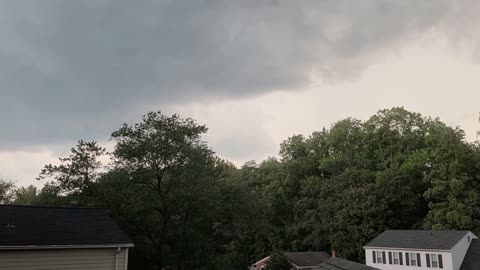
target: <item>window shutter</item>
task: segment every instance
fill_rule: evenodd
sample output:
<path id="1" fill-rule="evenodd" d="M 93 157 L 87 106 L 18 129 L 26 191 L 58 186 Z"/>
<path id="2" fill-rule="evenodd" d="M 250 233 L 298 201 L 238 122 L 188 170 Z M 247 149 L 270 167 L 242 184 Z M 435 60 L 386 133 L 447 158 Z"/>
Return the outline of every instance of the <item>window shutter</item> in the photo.
<path id="1" fill-rule="evenodd" d="M 382 253 L 382 257 L 383 263 L 384 264 L 388 263 L 386 261 L 386 254 L 384 250 Z"/>
<path id="2" fill-rule="evenodd" d="M 426 254 L 426 264 L 429 269 L 430 266 L 430 254 Z"/>
<path id="3" fill-rule="evenodd" d="M 399 256 L 400 265 L 403 265 L 403 253 L 401 252 L 400 251 Z"/>
<path id="4" fill-rule="evenodd" d="M 409 253 L 407 252 L 405 253 L 406 261 L 406 265 L 409 266 L 410 264 L 409 257 Z"/>
<path id="5" fill-rule="evenodd" d="M 415 254 L 417 255 L 417 266 L 420 267 L 421 267 L 421 260 L 420 253 Z"/>
<path id="6" fill-rule="evenodd" d="M 440 253 L 438 256 L 439 264 L 439 268 L 443 269 L 443 263 L 442 256 Z"/>
<path id="7" fill-rule="evenodd" d="M 389 260 L 389 264 L 392 264 L 392 252 L 388 252 Z"/>
<path id="8" fill-rule="evenodd" d="M 377 252 L 373 251 L 372 250 L 373 262 L 374 263 L 376 263 L 376 254 L 375 253 Z"/>

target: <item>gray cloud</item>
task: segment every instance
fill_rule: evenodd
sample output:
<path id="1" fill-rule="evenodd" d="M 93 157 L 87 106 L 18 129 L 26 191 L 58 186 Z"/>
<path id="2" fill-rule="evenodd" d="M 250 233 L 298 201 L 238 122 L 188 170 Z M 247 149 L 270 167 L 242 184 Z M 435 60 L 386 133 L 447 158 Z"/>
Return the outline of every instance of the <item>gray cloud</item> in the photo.
<path id="1" fill-rule="evenodd" d="M 137 112 L 146 104 L 183 104 L 212 97 L 233 98 L 256 95 L 272 91 L 296 89 L 308 83 L 312 72 L 329 81 L 349 79 L 359 74 L 370 62 L 370 56 L 382 50 L 391 49 L 394 45 L 431 29 L 436 29 L 458 35 L 462 25 L 453 24 L 453 29 L 447 27 L 450 21 L 467 20 L 464 15 L 478 7 L 477 2 L 454 2 L 445 0 L 433 1 L 342 1 L 336 0 L 314 1 L 79 1 L 46 0 L 42 1 L 17 1 L 3 2 L 0 12 L 0 122 L 2 126 L 0 134 L 0 150 L 35 144 L 59 143 L 80 138 L 104 138 L 133 112 Z"/>

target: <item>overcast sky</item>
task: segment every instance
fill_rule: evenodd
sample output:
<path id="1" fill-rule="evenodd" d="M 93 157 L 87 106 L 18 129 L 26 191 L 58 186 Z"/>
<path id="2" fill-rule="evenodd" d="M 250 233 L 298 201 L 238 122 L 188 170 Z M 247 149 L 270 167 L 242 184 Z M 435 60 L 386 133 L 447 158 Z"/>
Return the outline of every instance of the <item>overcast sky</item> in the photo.
<path id="1" fill-rule="evenodd" d="M 339 0 L 285 1 L 277 0 L 160 1 L 146 0 L 125 1 L 5 0 L 0 5 L 0 177 L 16 181 L 18 185 L 41 184 L 34 180 L 42 166 L 65 154 L 78 139 L 97 140 L 106 144 L 111 133 L 124 122 L 137 122 L 141 115 L 151 110 L 160 110 L 196 119 L 211 128 L 205 138 L 215 152 L 239 165 L 248 160 L 260 160 L 277 155 L 281 141 L 294 134 L 308 134 L 349 116 L 365 119 L 380 109 L 399 106 L 430 116 L 437 116 L 450 125 L 459 126 L 466 131 L 468 140 L 475 141 L 480 104 L 480 1 L 414 0 L 343 1 Z"/>

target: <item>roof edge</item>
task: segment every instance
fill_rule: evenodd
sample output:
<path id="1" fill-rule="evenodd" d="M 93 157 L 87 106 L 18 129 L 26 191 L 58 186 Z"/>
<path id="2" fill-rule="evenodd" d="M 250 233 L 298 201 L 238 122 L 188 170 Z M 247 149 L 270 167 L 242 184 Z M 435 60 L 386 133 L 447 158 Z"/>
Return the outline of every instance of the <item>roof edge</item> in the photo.
<path id="1" fill-rule="evenodd" d="M 23 208 L 35 208 L 54 209 L 74 209 L 93 210 L 105 210 L 105 209 L 97 207 L 90 207 L 70 206 L 44 206 L 28 205 L 24 205 L 6 204 L 0 204 L 0 207 L 4 207 Z"/>
<path id="2" fill-rule="evenodd" d="M 252 264 L 255 265 L 266 260 L 270 258 L 272 256 L 268 256 L 264 258 L 263 258 L 258 261 Z"/>
<path id="3" fill-rule="evenodd" d="M 134 247 L 134 243 L 127 243 L 123 244 L 119 244 L 101 245 L 36 245 L 14 246 L 0 246 L 0 250 L 31 250 L 36 249 L 34 250 L 43 249 L 83 249 L 104 248 L 127 248 Z"/>
<path id="4" fill-rule="evenodd" d="M 382 246 L 363 246 L 363 249 L 380 249 L 399 250 L 405 250 L 424 251 L 431 251 L 448 252 L 452 252 L 452 249 L 428 249 L 410 248 L 403 248 Z"/>

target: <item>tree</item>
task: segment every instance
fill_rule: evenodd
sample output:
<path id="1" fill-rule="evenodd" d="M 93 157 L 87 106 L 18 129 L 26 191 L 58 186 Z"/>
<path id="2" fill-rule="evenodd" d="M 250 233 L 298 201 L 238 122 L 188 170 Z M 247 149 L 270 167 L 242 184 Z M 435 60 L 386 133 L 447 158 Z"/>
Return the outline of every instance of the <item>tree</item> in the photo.
<path id="1" fill-rule="evenodd" d="M 15 204 L 20 205 L 32 205 L 36 204 L 38 199 L 37 195 L 37 188 L 32 185 L 27 186 L 29 187 L 24 187 L 18 188 L 15 192 L 16 196 L 15 200 Z"/>
<path id="2" fill-rule="evenodd" d="M 285 257 L 277 253 L 273 253 L 275 254 L 271 255 L 268 261 L 267 265 L 265 269 L 268 270 L 289 270 L 293 267 L 291 265 Z"/>
<path id="3" fill-rule="evenodd" d="M 208 129 L 189 118 L 183 119 L 177 115 L 168 116 L 158 112 L 147 113 L 138 124 L 124 126 L 112 133 L 114 148 L 111 167 L 103 167 L 100 162 L 106 151 L 95 143 L 79 142 L 67 159 L 61 159 L 61 166 L 47 165 L 40 175 L 40 179 L 52 177 L 55 181 L 47 183 L 37 196 L 36 204 L 54 206 L 82 205 L 105 208 L 136 244 L 129 260 L 131 269 L 240 269 L 276 250 L 298 251 L 335 249 L 339 256 L 358 261 L 363 261 L 363 245 L 385 229 L 467 229 L 480 233 L 480 143 L 466 143 L 462 129 L 449 127 L 438 119 L 434 119 L 400 108 L 380 110 L 365 121 L 348 118 L 308 135 L 293 135 L 280 145 L 280 159 L 270 158 L 258 163 L 253 160 L 238 168 L 228 161 L 217 158 L 202 138 Z M 0 185 L 0 200 L 12 201 L 12 183 Z M 277 252 L 272 258 L 271 269 L 290 269 Z M 21 191 L 18 201 L 33 201 L 20 197 L 34 192 Z"/>
<path id="4" fill-rule="evenodd" d="M 14 186 L 13 182 L 0 179 L 0 203 L 2 204 L 6 204 L 11 203 L 15 195 L 14 190 L 15 186 Z"/>
<path id="5" fill-rule="evenodd" d="M 207 131 L 206 127 L 198 124 L 190 118 L 182 119 L 178 115 L 166 116 L 159 112 L 151 112 L 144 116 L 141 122 L 132 126 L 126 125 L 111 134 L 116 144 L 113 154 L 116 167 L 128 174 L 130 179 L 141 188 L 144 195 L 142 207 L 145 207 L 150 214 L 145 221 L 147 225 L 142 233 L 147 239 L 146 245 L 151 246 L 153 253 L 151 259 L 157 270 L 174 266 L 180 269 L 192 269 L 206 264 L 207 256 L 202 252 L 211 252 L 208 239 L 208 235 L 211 225 L 208 221 L 210 212 L 200 213 L 209 209 L 213 201 L 207 199 L 215 188 L 215 183 L 210 176 L 213 171 L 214 163 L 213 153 L 201 139 L 201 135 Z"/>
<path id="6" fill-rule="evenodd" d="M 58 186 L 58 191 L 66 194 L 75 196 L 80 194 L 85 197 L 92 197 L 94 192 L 94 185 L 101 173 L 102 167 L 101 159 L 106 155 L 106 149 L 98 145 L 97 142 L 89 142 L 80 140 L 76 146 L 76 147 L 71 148 L 71 154 L 65 158 L 59 158 L 60 165 L 47 164 L 41 171 L 37 179 L 42 180 L 46 178 L 52 178 L 56 181 L 51 183 Z"/>
<path id="7" fill-rule="evenodd" d="M 478 183 L 480 182 L 480 157 L 478 149 L 472 144 L 464 143 L 464 134 L 462 130 L 445 128 L 442 123 L 438 123 L 439 132 L 434 133 L 429 142 L 437 147 L 432 147 L 431 156 L 429 162 L 429 168 L 425 176 L 425 180 L 429 186 L 424 195 L 429 202 L 429 206 L 430 210 L 425 221 L 425 227 L 433 229 L 463 229 L 476 231 L 480 230 L 480 187 Z"/>
<path id="8" fill-rule="evenodd" d="M 283 250 L 323 250 L 335 248 L 340 256 L 359 261 L 363 258 L 362 245 L 386 228 L 395 229 L 442 228 L 479 230 L 480 164 L 480 152 L 478 146 L 464 142 L 463 131 L 449 127 L 437 119 L 428 118 L 401 108 L 394 108 L 380 111 L 364 122 L 350 118 L 337 122 L 331 128 L 313 133 L 310 137 L 293 136 L 281 145 L 281 165 L 287 173 L 281 185 L 272 184 L 271 196 L 277 191 L 278 195 L 269 197 L 269 204 L 284 206 L 272 208 L 273 213 L 283 208 L 290 209 L 278 220 L 271 219 L 272 231 L 280 230 L 276 234 L 286 241 Z"/>

